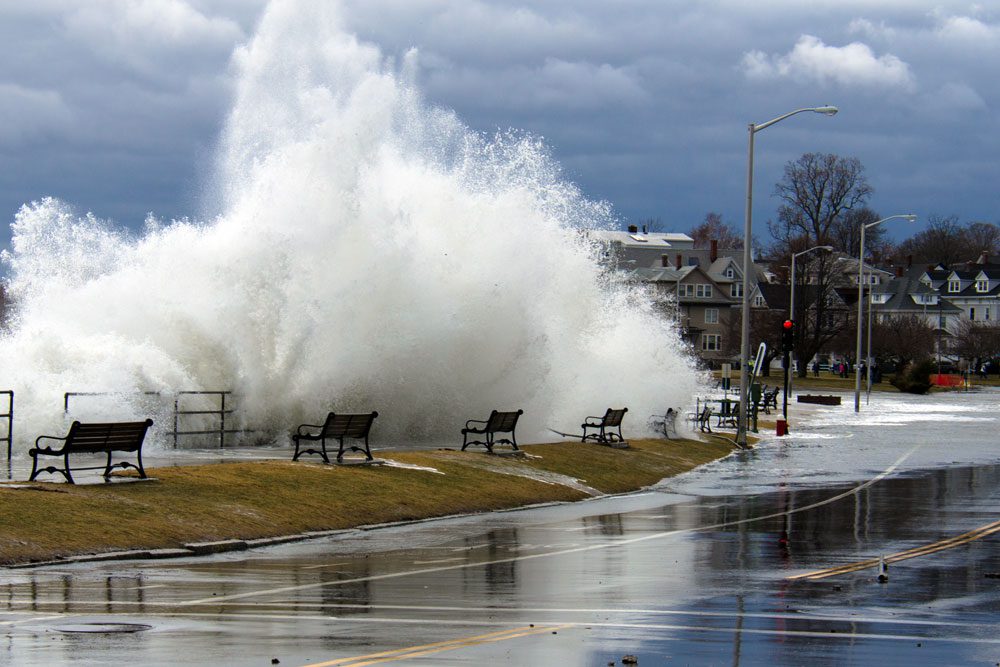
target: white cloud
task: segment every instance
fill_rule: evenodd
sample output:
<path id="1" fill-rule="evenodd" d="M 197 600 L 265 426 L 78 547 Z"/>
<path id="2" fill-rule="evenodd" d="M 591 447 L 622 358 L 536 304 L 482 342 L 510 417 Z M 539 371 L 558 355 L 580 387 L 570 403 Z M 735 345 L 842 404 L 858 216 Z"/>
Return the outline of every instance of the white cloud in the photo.
<path id="1" fill-rule="evenodd" d="M 92 53 L 117 66 L 149 76 L 169 76 L 179 61 L 196 61 L 211 53 L 228 54 L 234 45 L 245 36 L 241 27 L 233 19 L 205 15 L 181 0 L 129 0 L 121 2 L 83 3 L 66 12 L 61 21 L 68 37 L 85 45 Z"/>
<path id="2" fill-rule="evenodd" d="M 948 16 L 943 19 L 937 29 L 937 33 L 942 39 L 960 44 L 968 47 L 977 46 L 994 46 L 1000 43 L 1000 26 L 987 24 L 977 19 L 965 16 Z"/>
<path id="3" fill-rule="evenodd" d="M 784 55 L 769 55 L 757 50 L 745 53 L 742 62 L 742 66 L 747 76 L 753 78 L 787 78 L 802 82 L 832 83 L 847 87 L 861 86 L 866 87 L 888 86 L 911 91 L 914 87 L 914 78 L 908 65 L 897 57 L 891 54 L 876 56 L 866 44 L 854 42 L 842 47 L 829 46 L 815 36 L 803 34 L 790 52 Z"/>
<path id="4" fill-rule="evenodd" d="M 865 18 L 856 18 L 851 20 L 848 26 L 848 34 L 856 35 L 860 35 L 865 38 L 869 39 L 892 40 L 896 35 L 896 29 L 889 26 L 883 21 L 877 23 Z"/>

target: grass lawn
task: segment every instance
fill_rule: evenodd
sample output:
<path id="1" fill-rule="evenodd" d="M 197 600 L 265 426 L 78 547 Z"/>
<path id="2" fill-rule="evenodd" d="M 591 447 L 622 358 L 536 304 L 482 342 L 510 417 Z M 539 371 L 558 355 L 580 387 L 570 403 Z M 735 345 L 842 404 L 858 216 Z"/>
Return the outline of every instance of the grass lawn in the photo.
<path id="1" fill-rule="evenodd" d="M 635 440 L 627 450 L 573 442 L 523 446 L 527 457 L 515 458 L 449 450 L 394 452 L 385 457 L 400 466 L 331 466 L 309 462 L 271 461 L 229 463 L 146 469 L 151 481 L 133 483 L 74 485 L 55 483 L 0 483 L 0 565 L 111 551 L 181 547 L 184 543 L 272 537 L 390 522 L 504 509 L 543 502 L 580 500 L 596 493 L 619 493 L 635 490 L 731 453 L 726 443 L 689 440 Z"/>

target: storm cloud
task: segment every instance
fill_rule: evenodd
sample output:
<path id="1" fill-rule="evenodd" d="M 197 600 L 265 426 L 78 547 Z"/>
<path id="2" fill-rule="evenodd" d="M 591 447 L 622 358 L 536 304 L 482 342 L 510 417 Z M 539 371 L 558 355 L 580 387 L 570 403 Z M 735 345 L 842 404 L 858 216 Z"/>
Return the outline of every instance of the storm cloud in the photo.
<path id="1" fill-rule="evenodd" d="M 972 2 L 773 2 L 750 6 L 736 0 L 698 3 L 559 1 L 520 3 L 479 0 L 344 0 L 343 13 L 350 28 L 397 62 L 416 48 L 417 82 L 430 103 L 453 109 L 472 128 L 486 133 L 516 127 L 544 138 L 569 178 L 592 198 L 610 201 L 623 222 L 657 216 L 668 229 L 687 230 L 713 210 L 732 222 L 741 221 L 745 191 L 747 123 L 762 122 L 796 108 L 833 104 L 842 110 L 835 118 L 799 115 L 757 137 L 755 215 L 761 222 L 772 216 L 776 204 L 769 196 L 784 163 L 809 150 L 859 157 L 876 192 L 871 204 L 881 213 L 958 214 L 962 220 L 998 220 L 999 135 L 994 66 L 1000 56 L 1000 12 Z M 127 227 L 139 228 L 149 212 L 161 218 L 212 215 L 213 152 L 233 96 L 232 51 L 250 38 L 265 2 L 238 0 L 41 0 L 0 6 L 0 156 L 0 212 L 9 223 L 21 204 L 50 195 Z M 0 246 L 10 241 L 5 224 Z"/>

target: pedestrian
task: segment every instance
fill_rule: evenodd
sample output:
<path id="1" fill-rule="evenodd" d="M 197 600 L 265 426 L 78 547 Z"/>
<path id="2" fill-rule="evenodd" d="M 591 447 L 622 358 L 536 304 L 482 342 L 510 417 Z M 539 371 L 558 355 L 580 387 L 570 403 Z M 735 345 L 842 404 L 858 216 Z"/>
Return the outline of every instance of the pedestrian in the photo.
<path id="1" fill-rule="evenodd" d="M 818 361 L 814 361 L 812 366 L 813 374 L 814 377 L 819 377 L 820 373 L 820 365 Z"/>

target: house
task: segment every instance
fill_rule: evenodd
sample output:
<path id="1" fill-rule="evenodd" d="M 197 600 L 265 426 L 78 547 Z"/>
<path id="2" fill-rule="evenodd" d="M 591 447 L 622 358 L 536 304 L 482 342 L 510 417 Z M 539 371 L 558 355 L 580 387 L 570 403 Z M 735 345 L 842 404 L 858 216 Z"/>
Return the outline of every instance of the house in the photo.
<path id="1" fill-rule="evenodd" d="M 742 250 L 720 250 L 714 241 L 708 249 L 680 248 L 674 247 L 671 253 L 660 252 L 659 261 L 653 266 L 644 266 L 625 269 L 628 279 L 650 286 L 665 313 L 676 321 L 681 328 L 682 335 L 692 346 L 701 358 L 712 365 L 732 359 L 739 346 L 738 334 L 743 285 Z M 753 284 L 764 279 L 759 267 L 754 266 Z"/>
<path id="2" fill-rule="evenodd" d="M 665 233 L 640 231 L 633 225 L 626 231 L 593 230 L 586 233 L 588 238 L 599 246 L 599 251 L 603 263 L 614 268 L 625 270 L 666 266 L 662 257 L 670 256 L 678 251 L 688 251 L 693 249 L 694 241 L 690 236 L 682 233 Z"/>

